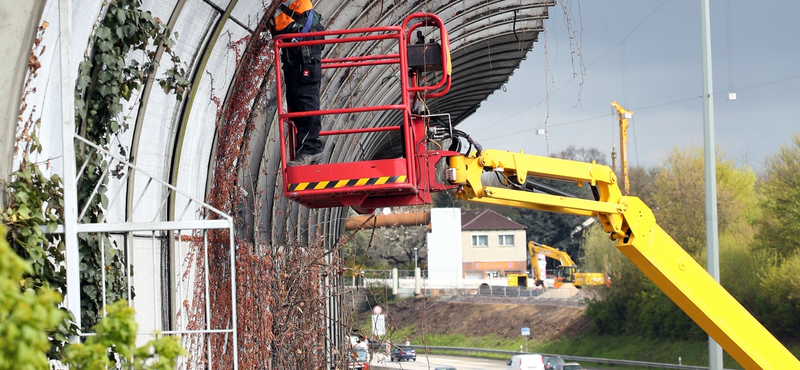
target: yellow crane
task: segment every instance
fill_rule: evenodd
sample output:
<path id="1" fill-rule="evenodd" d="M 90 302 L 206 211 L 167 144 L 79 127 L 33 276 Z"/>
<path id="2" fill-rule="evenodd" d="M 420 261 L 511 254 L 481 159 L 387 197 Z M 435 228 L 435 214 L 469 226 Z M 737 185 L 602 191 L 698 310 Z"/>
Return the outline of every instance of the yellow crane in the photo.
<path id="1" fill-rule="evenodd" d="M 624 183 L 625 195 L 629 195 L 630 186 L 628 172 L 628 163 L 627 146 L 628 140 L 627 135 L 628 119 L 632 118 L 633 112 L 625 109 L 614 100 L 611 104 L 615 109 L 618 115 L 620 134 L 620 151 L 621 173 Z M 616 152 L 612 150 L 612 168 L 616 173 Z"/>

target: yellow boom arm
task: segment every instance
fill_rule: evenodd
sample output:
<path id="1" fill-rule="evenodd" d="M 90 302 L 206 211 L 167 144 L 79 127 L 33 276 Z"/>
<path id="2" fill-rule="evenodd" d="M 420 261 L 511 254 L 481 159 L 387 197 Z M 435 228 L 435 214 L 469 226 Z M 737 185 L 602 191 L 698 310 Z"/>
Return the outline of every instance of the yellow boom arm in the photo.
<path id="1" fill-rule="evenodd" d="M 604 230 L 617 242 L 616 247 L 624 254 L 745 369 L 800 369 L 800 362 L 663 230 L 656 223 L 652 212 L 639 198 L 621 195 L 614 172 L 607 166 L 494 150 L 485 150 L 478 155 L 450 157 L 447 178 L 453 184 L 460 185 L 456 197 L 466 200 L 593 217 L 598 217 Z M 525 191 L 523 186 L 529 176 L 575 182 L 592 186 L 596 201 Z M 481 176 L 492 171 L 514 180 L 516 184 L 507 183 L 503 186 L 485 186 Z"/>

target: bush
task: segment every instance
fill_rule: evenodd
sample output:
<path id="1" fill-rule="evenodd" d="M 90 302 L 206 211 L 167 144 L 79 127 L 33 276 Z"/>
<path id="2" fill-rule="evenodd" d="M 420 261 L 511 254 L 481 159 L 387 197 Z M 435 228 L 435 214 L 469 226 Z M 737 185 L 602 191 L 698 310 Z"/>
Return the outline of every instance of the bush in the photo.
<path id="1" fill-rule="evenodd" d="M 71 344 L 67 347 L 65 360 L 72 368 L 87 370 L 104 370 L 110 368 L 129 368 L 139 370 L 149 369 L 158 370 L 170 370 L 175 368 L 175 360 L 185 352 L 177 336 L 159 337 L 138 348 L 135 347 L 136 335 L 138 328 L 134 318 L 135 314 L 133 308 L 128 307 L 126 301 L 122 300 L 107 307 L 107 316 L 100 320 L 94 327 L 96 335 L 88 337 L 84 343 Z"/>
<path id="2" fill-rule="evenodd" d="M 0 225 L 0 319 L 0 366 L 0 370 L 19 370 L 48 369 L 46 353 L 51 345 L 47 333 L 57 327 L 65 315 L 56 305 L 61 301 L 61 295 L 45 287 L 37 290 L 25 287 L 23 276 L 32 273 L 31 265 L 11 250 L 6 239 L 5 226 Z"/>

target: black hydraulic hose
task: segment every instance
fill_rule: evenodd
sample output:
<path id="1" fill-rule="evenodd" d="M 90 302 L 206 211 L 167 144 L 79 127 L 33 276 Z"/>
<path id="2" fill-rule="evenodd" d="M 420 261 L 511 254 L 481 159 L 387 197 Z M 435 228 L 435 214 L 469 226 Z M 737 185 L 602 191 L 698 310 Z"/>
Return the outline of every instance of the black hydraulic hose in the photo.
<path id="1" fill-rule="evenodd" d="M 477 152 L 476 156 L 480 156 L 480 155 L 482 151 L 482 146 L 476 142 L 467 134 L 462 131 L 458 130 L 454 130 L 454 134 L 458 135 L 457 136 L 465 138 L 472 146 L 474 146 Z"/>
<path id="2" fill-rule="evenodd" d="M 591 186 L 592 193 L 593 195 L 595 200 L 598 201 L 600 200 L 600 194 L 598 189 L 596 185 L 595 186 Z"/>
<path id="3" fill-rule="evenodd" d="M 577 198 L 574 195 L 544 184 L 531 180 L 527 180 L 524 186 L 529 191 L 537 191 L 548 194 L 553 195 L 562 196 L 572 198 Z M 516 183 L 517 176 L 511 176 L 509 180 L 514 181 L 512 182 Z"/>
<path id="4" fill-rule="evenodd" d="M 560 190 L 537 182 L 531 180 L 527 180 L 525 186 L 527 188 L 532 191 L 537 190 L 541 192 L 546 193 L 552 195 L 557 195 L 572 198 L 576 198 L 574 195 Z"/>

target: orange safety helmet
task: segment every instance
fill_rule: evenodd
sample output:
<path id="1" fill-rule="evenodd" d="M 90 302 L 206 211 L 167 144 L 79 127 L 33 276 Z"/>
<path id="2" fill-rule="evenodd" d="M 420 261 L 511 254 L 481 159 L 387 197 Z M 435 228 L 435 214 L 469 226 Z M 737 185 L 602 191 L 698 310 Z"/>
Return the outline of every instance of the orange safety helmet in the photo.
<path id="1" fill-rule="evenodd" d="M 291 10 L 296 14 L 299 15 L 313 8 L 313 6 L 310 0 L 282 0 L 282 2 L 286 3 Z M 276 12 L 275 19 L 275 30 L 280 31 L 286 28 L 290 24 L 295 21 L 291 16 L 284 13 L 279 8 Z"/>

